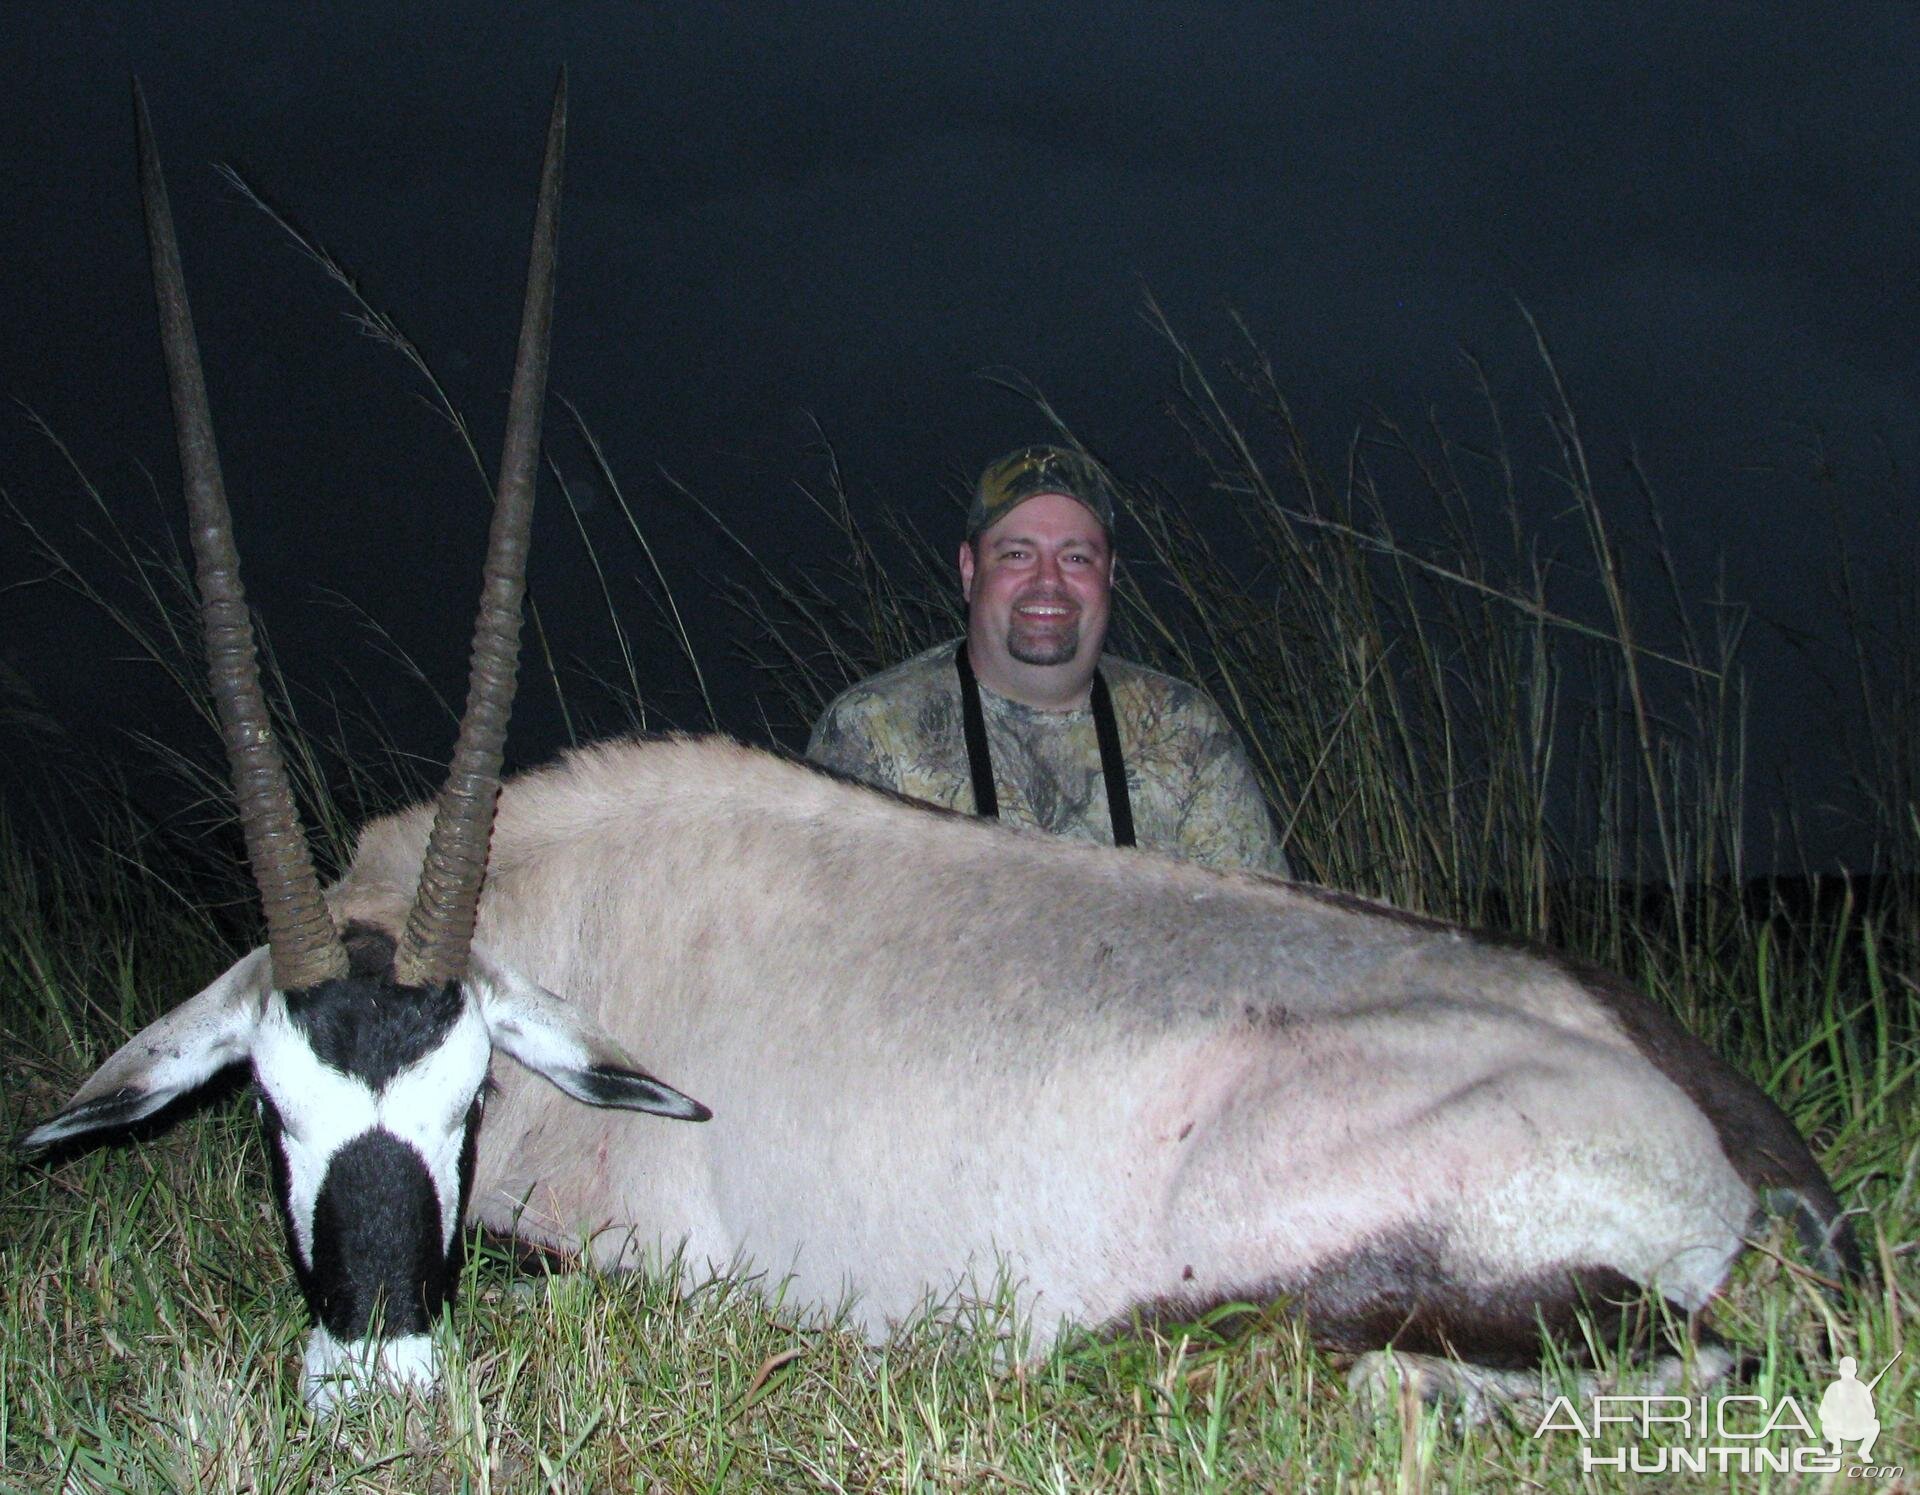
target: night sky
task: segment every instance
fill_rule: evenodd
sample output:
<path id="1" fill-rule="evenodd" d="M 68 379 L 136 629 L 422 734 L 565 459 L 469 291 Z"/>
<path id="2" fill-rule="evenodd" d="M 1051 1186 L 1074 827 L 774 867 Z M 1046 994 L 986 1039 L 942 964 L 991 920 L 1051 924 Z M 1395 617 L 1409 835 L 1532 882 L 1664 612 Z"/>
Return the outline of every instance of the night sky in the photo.
<path id="1" fill-rule="evenodd" d="M 719 585 L 744 576 L 720 538 L 658 476 L 672 472 L 771 559 L 824 545 L 794 484 L 819 482 L 816 429 L 832 443 L 863 518 L 898 512 L 949 549 L 960 489 L 987 459 L 1046 428 L 983 369 L 1029 378 L 1123 478 L 1196 479 L 1181 433 L 1162 413 L 1173 361 L 1140 315 L 1147 290 L 1206 356 L 1233 346 L 1232 310 L 1254 331 L 1329 466 L 1370 412 L 1481 433 L 1462 348 L 1481 358 L 1524 455 L 1550 394 L 1517 302 L 1537 317 L 1575 399 L 1604 498 L 1638 514 L 1623 456 L 1633 449 L 1659 492 L 1687 586 L 1752 603 L 1753 772 L 1787 778 L 1809 808 L 1830 796 L 1840 647 L 1829 614 L 1836 546 L 1859 550 L 1869 599 L 1914 551 L 1910 476 L 1920 458 L 1920 9 L 1906 2 L 1728 6 L 939 4 L 188 6 L 14 5 L 0 34 L 9 84 L 0 112 L 5 280 L 0 486 L 33 522 L 68 540 L 99 516 L 21 406 L 45 418 L 136 537 L 180 533 L 179 493 L 134 183 L 129 76 L 144 79 L 171 186 L 250 592 L 296 676 L 339 664 L 395 712 L 408 747 L 445 753 L 419 691 L 377 669 L 330 591 L 354 599 L 456 697 L 483 536 L 482 492 L 462 450 L 395 354 L 354 332 L 345 298 L 211 168 L 226 161 L 329 248 L 420 347 L 496 462 L 543 119 L 558 67 L 570 68 L 572 104 L 552 387 L 591 423 L 680 597 L 733 731 L 760 732 Z M 204 732 L 83 606 L 42 585 L 21 533 L 0 537 L 0 667 L 73 730 Z M 586 672 L 614 668 L 614 645 L 573 524 L 546 488 L 532 581 L 557 649 Z M 556 402 L 548 435 L 643 638 L 653 586 Z M 673 661 L 652 678 L 653 721 L 701 724 Z M 559 739 L 549 702 L 532 701 L 516 732 L 516 760 L 544 757 Z M 1528 479 L 1528 504 L 1552 524 L 1553 485 Z M 1432 516 L 1394 515 L 1416 537 Z"/>

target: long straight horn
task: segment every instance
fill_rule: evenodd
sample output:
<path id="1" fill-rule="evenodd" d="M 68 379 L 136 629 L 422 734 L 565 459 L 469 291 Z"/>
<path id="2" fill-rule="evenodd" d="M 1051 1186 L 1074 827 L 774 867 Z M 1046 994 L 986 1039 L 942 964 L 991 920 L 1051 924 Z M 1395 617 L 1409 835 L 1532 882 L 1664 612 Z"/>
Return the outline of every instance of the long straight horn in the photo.
<path id="1" fill-rule="evenodd" d="M 566 76 L 563 68 L 555 93 L 542 174 L 499 482 L 472 649 L 468 698 L 446 785 L 438 801 L 419 886 L 396 952 L 393 973 L 399 984 L 437 986 L 463 976 L 484 877 L 514 687 L 548 359 L 557 240 L 557 211 L 565 144 Z"/>
<path id="2" fill-rule="evenodd" d="M 136 80 L 134 92 L 141 183 L 153 277 L 191 531 L 212 692 L 230 766 L 251 869 L 260 892 L 267 925 L 275 986 L 282 990 L 301 990 L 347 973 L 348 962 L 320 890 L 262 692 L 253 633 L 239 576 L 237 554 L 175 233 L 144 96 Z"/>

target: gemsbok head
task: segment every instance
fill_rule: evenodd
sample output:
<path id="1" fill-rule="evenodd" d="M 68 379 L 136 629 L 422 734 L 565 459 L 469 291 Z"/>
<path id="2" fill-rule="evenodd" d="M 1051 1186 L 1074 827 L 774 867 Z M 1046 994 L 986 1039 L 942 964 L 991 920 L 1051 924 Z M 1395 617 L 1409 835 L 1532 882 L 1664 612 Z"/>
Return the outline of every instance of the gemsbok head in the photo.
<path id="1" fill-rule="evenodd" d="M 204 991 L 141 1031 L 103 1064 L 60 1113 L 23 1139 L 33 1149 L 139 1121 L 232 1063 L 251 1064 L 293 1266 L 313 1319 L 302 1384 L 310 1401 L 329 1407 L 367 1376 L 427 1385 L 438 1373 L 430 1332 L 450 1294 L 490 1057 L 502 1051 L 585 1104 L 705 1121 L 708 1110 L 644 1072 L 600 1026 L 531 983 L 474 957 L 470 944 L 488 857 L 516 664 L 549 347 L 566 108 L 563 73 L 548 128 L 506 435 L 472 651 L 469 695 L 416 893 L 399 934 L 335 923 L 321 892 L 266 706 L 174 229 L 144 97 L 134 85 L 140 180 L 193 545 L 211 683 L 269 941 Z"/>

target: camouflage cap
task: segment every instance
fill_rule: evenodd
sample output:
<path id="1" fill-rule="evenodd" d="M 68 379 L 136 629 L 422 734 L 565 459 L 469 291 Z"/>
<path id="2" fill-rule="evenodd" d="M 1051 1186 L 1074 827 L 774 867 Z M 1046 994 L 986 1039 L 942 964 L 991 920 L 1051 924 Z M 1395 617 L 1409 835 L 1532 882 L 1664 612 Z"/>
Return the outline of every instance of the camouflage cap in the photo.
<path id="1" fill-rule="evenodd" d="M 1027 499 L 1046 493 L 1058 493 L 1078 501 L 1092 513 L 1110 537 L 1113 529 L 1114 503 L 1112 489 L 1098 466 L 1090 458 L 1060 447 L 1041 444 L 1021 447 L 990 464 L 980 477 L 968 514 L 966 535 L 969 541 Z"/>

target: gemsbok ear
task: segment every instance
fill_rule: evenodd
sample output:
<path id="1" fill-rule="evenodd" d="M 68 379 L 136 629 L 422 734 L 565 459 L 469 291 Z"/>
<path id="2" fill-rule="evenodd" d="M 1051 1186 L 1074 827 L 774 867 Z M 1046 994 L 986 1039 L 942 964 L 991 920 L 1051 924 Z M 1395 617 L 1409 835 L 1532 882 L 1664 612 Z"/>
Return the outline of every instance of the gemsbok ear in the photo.
<path id="1" fill-rule="evenodd" d="M 571 1096 L 590 1105 L 638 1110 L 680 1120 L 707 1121 L 711 1110 L 640 1069 L 604 1028 L 542 987 L 483 957 L 477 949 L 470 951 L 465 982 L 470 993 L 477 997 L 494 1045 Z"/>
<path id="2" fill-rule="evenodd" d="M 215 982 L 142 1030 L 111 1056 L 77 1092 L 62 1111 L 21 1138 L 18 1146 L 35 1151 L 75 1136 L 124 1127 L 154 1113 L 174 1099 L 198 1087 L 227 1065 L 247 1059 L 271 980 L 267 950 L 263 947 L 242 958 Z"/>

